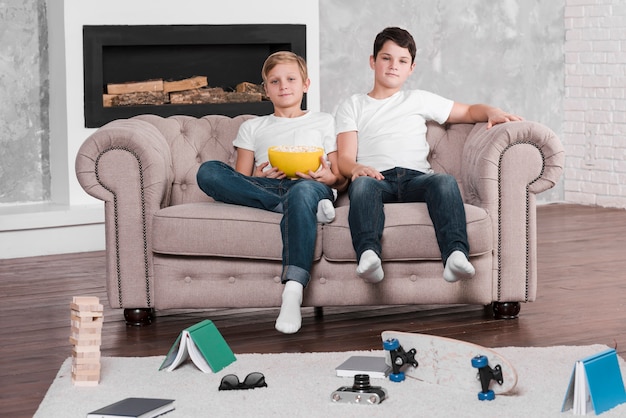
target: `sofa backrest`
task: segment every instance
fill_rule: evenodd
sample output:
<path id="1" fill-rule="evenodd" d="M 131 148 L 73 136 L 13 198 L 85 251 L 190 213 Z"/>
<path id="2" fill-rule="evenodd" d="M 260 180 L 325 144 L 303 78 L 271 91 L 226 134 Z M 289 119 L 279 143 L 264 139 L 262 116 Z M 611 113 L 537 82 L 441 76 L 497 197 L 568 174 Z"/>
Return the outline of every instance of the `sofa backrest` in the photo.
<path id="1" fill-rule="evenodd" d="M 435 122 L 427 122 L 427 138 L 430 148 L 429 161 L 434 172 L 452 174 L 456 179 L 463 196 L 464 194 L 464 188 L 462 182 L 461 170 L 463 162 L 463 151 L 466 140 L 470 133 L 474 129 L 485 129 L 482 126 L 473 124 L 449 124 L 441 125 Z"/>
<path id="2" fill-rule="evenodd" d="M 165 118 L 153 115 L 143 115 L 134 117 L 153 124 L 164 136 L 171 149 L 173 178 L 170 205 L 207 201 L 212 200 L 198 188 L 196 180 L 196 173 L 201 163 L 208 160 L 220 160 L 234 167 L 236 160 L 236 149 L 231 145 L 237 134 L 240 125 L 246 120 L 255 116 L 243 115 L 232 118 L 220 115 L 210 115 L 199 118 L 179 115 Z M 464 140 L 475 125 L 459 125 L 443 126 L 429 121 L 428 126 L 427 139 L 431 148 L 430 161 L 434 171 L 452 174 L 460 181 L 461 159 Z"/>
<path id="3" fill-rule="evenodd" d="M 210 115 L 199 118 L 179 115 L 165 118 L 153 115 L 143 115 L 134 117 L 153 124 L 163 135 L 171 149 L 173 179 L 171 192 L 170 205 L 208 201 L 213 200 L 198 188 L 196 180 L 196 174 L 201 163 L 210 160 L 219 160 L 225 162 L 234 167 L 236 160 L 236 151 L 232 144 L 237 134 L 240 125 L 246 120 L 255 116 L 249 115 L 242 115 L 233 118 L 221 115 Z"/>

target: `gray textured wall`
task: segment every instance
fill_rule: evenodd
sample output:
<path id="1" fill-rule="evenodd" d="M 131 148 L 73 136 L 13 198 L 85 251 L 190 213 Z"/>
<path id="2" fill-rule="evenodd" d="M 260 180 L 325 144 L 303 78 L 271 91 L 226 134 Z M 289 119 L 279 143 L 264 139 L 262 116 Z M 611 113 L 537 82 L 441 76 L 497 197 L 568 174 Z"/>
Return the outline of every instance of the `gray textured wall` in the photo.
<path id="1" fill-rule="evenodd" d="M 341 100 L 354 92 L 368 92 L 373 84 L 373 74 L 368 62 L 376 34 L 386 26 L 400 26 L 410 31 L 417 42 L 416 69 L 405 87 L 429 90 L 459 102 L 472 103 L 480 102 L 494 105 L 547 125 L 561 136 L 562 132 L 564 83 L 564 0 L 386 0 L 320 0 L 320 22 L 321 110 L 332 112 Z M 539 201 L 558 201 L 563 199 L 562 183 L 540 195 Z"/>
<path id="2" fill-rule="evenodd" d="M 2 96 L 0 103 L 0 203 L 35 202 L 48 200 L 50 195 L 48 99 L 48 72 L 46 12 L 44 0 L 2 0 L 0 4 L 0 89 Z"/>
<path id="3" fill-rule="evenodd" d="M 427 89 L 461 102 L 486 102 L 520 114 L 526 118 L 542 122 L 561 135 L 564 62 L 563 49 L 564 37 L 563 16 L 564 0 L 386 0 L 320 0 L 321 110 L 332 112 L 340 100 L 355 92 L 364 92 L 370 90 L 373 78 L 368 62 L 375 34 L 386 26 L 401 26 L 411 31 L 418 44 L 417 68 L 406 87 Z M 50 199 L 48 103 L 48 78 L 47 33 L 45 0 L 1 0 L 0 5 L 0 90 L 4 93 L 0 105 L 0 203 L 34 202 Z M 560 186 L 542 195 L 541 201 L 563 200 Z"/>

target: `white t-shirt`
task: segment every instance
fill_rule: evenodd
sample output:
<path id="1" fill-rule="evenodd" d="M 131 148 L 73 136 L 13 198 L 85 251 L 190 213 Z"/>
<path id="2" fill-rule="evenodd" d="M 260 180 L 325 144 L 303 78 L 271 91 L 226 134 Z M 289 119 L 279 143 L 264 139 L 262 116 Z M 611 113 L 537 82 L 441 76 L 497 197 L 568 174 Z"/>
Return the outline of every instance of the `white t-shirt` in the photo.
<path id="1" fill-rule="evenodd" d="M 426 140 L 426 121 L 432 120 L 442 124 L 448 119 L 454 103 L 453 101 L 423 90 L 398 91 L 387 99 L 375 99 L 365 94 L 355 94 L 340 104 L 337 110 L 335 118 L 336 133 L 358 131 L 357 163 L 373 167 L 379 171 L 383 171 L 396 167 L 401 167 L 429 173 L 431 168 L 428 162 L 429 146 Z"/>
<path id="2" fill-rule="evenodd" d="M 302 145 L 323 147 L 326 155 L 337 150 L 336 139 L 334 132 L 334 119 L 332 115 L 322 112 L 314 112 L 310 111 L 299 117 L 291 118 L 277 117 L 273 115 L 264 116 L 247 120 L 240 126 L 237 136 L 233 143 L 234 146 L 254 152 L 256 166 L 268 161 L 268 155 L 267 151 L 270 146 L 287 145 Z M 269 164 L 265 170 L 270 169 Z"/>

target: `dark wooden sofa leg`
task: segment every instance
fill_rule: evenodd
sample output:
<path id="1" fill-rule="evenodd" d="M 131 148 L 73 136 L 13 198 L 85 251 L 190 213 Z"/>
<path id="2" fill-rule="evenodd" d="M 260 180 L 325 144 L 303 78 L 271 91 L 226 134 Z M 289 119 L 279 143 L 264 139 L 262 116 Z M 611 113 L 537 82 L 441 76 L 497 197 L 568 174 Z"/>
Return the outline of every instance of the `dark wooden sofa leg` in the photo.
<path id="1" fill-rule="evenodd" d="M 521 307 L 520 302 L 493 302 L 492 307 L 493 315 L 495 319 L 515 319 L 518 317 Z"/>
<path id="2" fill-rule="evenodd" d="M 134 326 L 143 326 L 150 325 L 155 316 L 155 310 L 152 308 L 128 308 L 124 310 L 124 316 L 127 325 Z"/>

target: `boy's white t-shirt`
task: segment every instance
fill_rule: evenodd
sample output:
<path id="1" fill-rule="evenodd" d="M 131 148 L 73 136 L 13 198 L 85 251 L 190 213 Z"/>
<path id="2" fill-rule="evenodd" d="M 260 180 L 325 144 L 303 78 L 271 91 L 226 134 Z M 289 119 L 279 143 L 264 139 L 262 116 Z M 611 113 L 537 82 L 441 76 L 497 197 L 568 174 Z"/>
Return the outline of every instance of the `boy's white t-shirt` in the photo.
<path id="1" fill-rule="evenodd" d="M 233 143 L 235 147 L 253 151 L 256 165 L 269 161 L 267 151 L 270 146 L 287 145 L 302 145 L 323 147 L 326 155 L 337 150 L 333 116 L 327 113 L 307 111 L 304 115 L 294 118 L 286 118 L 269 115 L 246 120 L 240 127 L 236 138 Z M 269 164 L 265 170 L 270 169 Z"/>
<path id="2" fill-rule="evenodd" d="M 335 129 L 337 134 L 344 132 L 357 131 L 358 141 L 357 162 L 382 171 L 397 167 L 401 167 L 424 172 L 432 171 L 427 159 L 429 152 L 429 145 L 426 139 L 426 121 L 432 120 L 442 124 L 448 119 L 454 103 L 453 101 L 430 92 L 419 90 L 402 90 L 385 99 L 375 99 L 365 94 L 355 94 L 339 105 L 335 118 Z"/>

